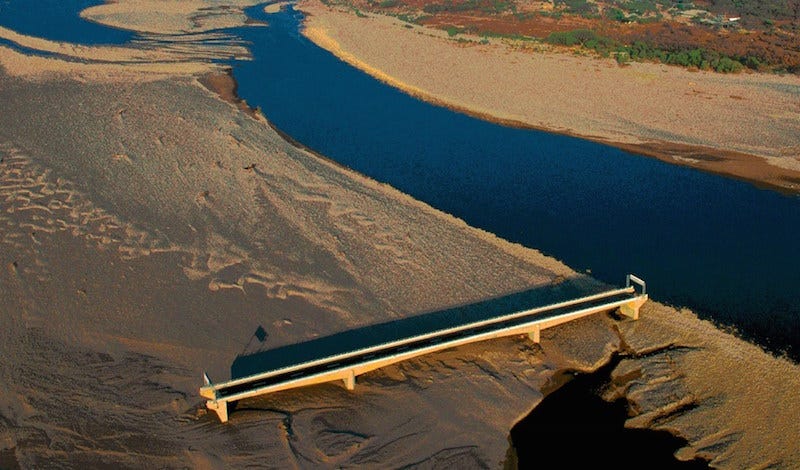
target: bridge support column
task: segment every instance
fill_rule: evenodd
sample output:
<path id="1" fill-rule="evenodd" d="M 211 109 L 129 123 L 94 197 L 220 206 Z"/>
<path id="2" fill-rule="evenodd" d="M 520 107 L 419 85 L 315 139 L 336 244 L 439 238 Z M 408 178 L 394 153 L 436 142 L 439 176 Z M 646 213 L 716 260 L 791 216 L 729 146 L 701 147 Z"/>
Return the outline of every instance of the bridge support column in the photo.
<path id="1" fill-rule="evenodd" d="M 634 320 L 638 320 L 639 316 L 639 311 L 642 305 L 647 301 L 648 297 L 647 295 L 642 295 L 619 307 L 620 312 L 624 315 L 633 319 Z"/>
<path id="2" fill-rule="evenodd" d="M 210 400 L 206 404 L 208 409 L 215 411 L 219 418 L 222 423 L 228 422 L 228 405 L 227 401 L 223 400 L 218 400 L 214 401 Z"/>
<path id="3" fill-rule="evenodd" d="M 539 326 L 535 326 L 531 332 L 529 332 L 529 338 L 535 343 L 540 343 L 540 332 L 541 330 Z"/>
<path id="4" fill-rule="evenodd" d="M 354 390 L 355 386 L 355 375 L 353 371 L 351 370 L 352 371 L 348 371 L 348 375 L 343 379 L 346 389 L 351 391 Z"/>

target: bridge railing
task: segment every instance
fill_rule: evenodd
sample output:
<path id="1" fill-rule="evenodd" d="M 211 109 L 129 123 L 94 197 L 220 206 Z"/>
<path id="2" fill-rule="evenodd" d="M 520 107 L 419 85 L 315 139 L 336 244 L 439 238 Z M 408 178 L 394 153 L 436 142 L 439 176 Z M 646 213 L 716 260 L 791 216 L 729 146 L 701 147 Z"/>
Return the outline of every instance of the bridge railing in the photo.
<path id="1" fill-rule="evenodd" d="M 626 287 L 631 287 L 631 284 L 639 285 L 641 289 L 641 295 L 646 295 L 646 285 L 645 281 L 633 274 L 628 274 L 626 277 Z"/>

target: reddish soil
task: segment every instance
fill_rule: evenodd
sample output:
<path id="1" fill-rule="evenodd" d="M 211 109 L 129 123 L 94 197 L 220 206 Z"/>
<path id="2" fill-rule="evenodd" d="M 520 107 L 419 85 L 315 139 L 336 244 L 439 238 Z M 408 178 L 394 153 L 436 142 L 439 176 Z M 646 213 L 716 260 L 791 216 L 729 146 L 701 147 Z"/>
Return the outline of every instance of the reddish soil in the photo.
<path id="1" fill-rule="evenodd" d="M 513 1 L 506 3 L 516 9 L 493 10 L 494 2 L 471 2 L 468 9 L 464 1 L 432 2 L 428 0 L 400 0 L 380 3 L 367 0 L 342 0 L 346 4 L 365 11 L 397 15 L 406 15 L 423 24 L 443 29 L 455 27 L 476 34 L 520 36 L 543 38 L 551 33 L 579 29 L 590 29 L 625 44 L 641 41 L 658 48 L 670 51 L 701 48 L 742 60 L 749 56 L 757 58 L 763 69 L 800 73 L 800 22 L 796 20 L 776 20 L 769 24 L 749 18 L 741 19 L 750 29 L 727 28 L 690 23 L 685 19 L 672 19 L 668 15 L 659 21 L 647 23 L 624 23 L 601 17 L 589 18 L 561 10 L 555 15 L 548 11 L 547 4 L 538 5 Z M 713 8 L 713 2 L 697 3 L 698 8 Z M 448 5 L 445 11 L 432 10 L 430 5 Z M 612 6 L 598 3 L 601 11 Z"/>
<path id="2" fill-rule="evenodd" d="M 800 37 L 779 30 L 774 32 L 766 31 L 749 31 L 745 32 L 723 29 L 716 30 L 708 27 L 682 24 L 674 22 L 663 22 L 644 25 L 617 25 L 610 27 L 602 24 L 598 29 L 608 36 L 626 44 L 641 41 L 669 51 L 685 48 L 702 48 L 715 51 L 731 57 L 742 57 L 753 56 L 765 63 L 784 67 L 788 69 L 800 70 Z"/>
<path id="3" fill-rule="evenodd" d="M 455 26 L 480 34 L 485 33 L 505 35 L 517 35 L 542 38 L 553 32 L 577 29 L 589 29 L 594 26 L 592 21 L 578 16 L 563 17 L 559 19 L 542 16 L 521 20 L 506 15 L 500 16 L 481 15 L 478 11 L 467 13 L 443 13 L 421 20 L 422 24 L 443 28 Z"/>
<path id="4" fill-rule="evenodd" d="M 212 72 L 199 77 L 199 82 L 207 89 L 215 93 L 226 102 L 233 104 L 239 109 L 251 116 L 256 118 L 256 111 L 247 104 L 246 101 L 240 98 L 237 93 L 237 84 L 229 70 L 224 72 Z"/>

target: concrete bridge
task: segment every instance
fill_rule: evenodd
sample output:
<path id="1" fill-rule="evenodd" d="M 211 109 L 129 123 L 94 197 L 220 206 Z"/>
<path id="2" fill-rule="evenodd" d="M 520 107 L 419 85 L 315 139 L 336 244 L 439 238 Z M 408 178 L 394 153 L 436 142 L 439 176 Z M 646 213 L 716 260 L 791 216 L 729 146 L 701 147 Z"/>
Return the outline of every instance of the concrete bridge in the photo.
<path id="1" fill-rule="evenodd" d="M 625 287 L 514 312 L 495 315 L 488 318 L 442 327 L 432 327 L 430 331 L 416 332 L 412 335 L 395 337 L 377 337 L 371 344 L 369 335 L 359 334 L 363 341 L 352 349 L 343 351 L 337 341 L 338 351 L 319 347 L 319 339 L 290 346 L 295 350 L 314 350 L 294 363 L 277 363 L 265 370 L 220 383 L 213 383 L 204 373 L 204 384 L 200 389 L 200 395 L 207 399 L 207 407 L 216 412 L 221 422 L 228 421 L 228 404 L 247 398 L 283 390 L 338 380 L 342 380 L 349 391 L 354 389 L 357 376 L 385 366 L 426 354 L 470 343 L 508 336 L 527 334 L 533 342 L 539 343 L 541 330 L 596 313 L 617 309 L 624 315 L 636 320 L 641 306 L 648 298 L 644 281 L 633 275 L 627 275 Z M 265 353 L 280 357 L 282 347 Z"/>

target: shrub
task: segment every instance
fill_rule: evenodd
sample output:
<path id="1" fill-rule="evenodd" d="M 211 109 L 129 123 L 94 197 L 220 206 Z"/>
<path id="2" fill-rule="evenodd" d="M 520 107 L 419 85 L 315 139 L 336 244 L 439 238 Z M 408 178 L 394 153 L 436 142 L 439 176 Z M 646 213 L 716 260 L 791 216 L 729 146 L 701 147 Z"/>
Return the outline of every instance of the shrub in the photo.
<path id="1" fill-rule="evenodd" d="M 546 37 L 544 41 L 550 44 L 569 46 L 582 45 L 596 50 L 601 47 L 606 47 L 613 44 L 613 40 L 599 35 L 591 30 L 579 29 L 570 31 L 558 32 L 553 32 Z"/>
<path id="2" fill-rule="evenodd" d="M 637 41 L 629 45 L 622 45 L 612 39 L 600 35 L 590 30 L 579 29 L 568 31 L 552 33 L 545 38 L 544 42 L 555 45 L 568 46 L 580 46 L 593 50 L 602 56 L 607 57 L 613 53 L 618 63 L 626 64 L 630 61 L 654 61 L 687 67 L 697 67 L 704 70 L 712 69 L 722 73 L 734 73 L 740 71 L 744 68 L 743 62 L 727 56 L 723 56 L 716 52 L 698 48 L 690 49 L 663 50 L 642 41 Z M 749 56 L 742 61 L 750 68 L 758 68 L 761 63 L 757 57 Z"/>
<path id="3" fill-rule="evenodd" d="M 719 60 L 715 68 L 716 72 L 727 73 L 733 73 L 741 71 L 744 66 L 739 62 L 729 58 L 730 57 L 723 57 L 719 59 Z"/>
<path id="4" fill-rule="evenodd" d="M 565 5 L 567 12 L 583 15 L 587 15 L 597 13 L 597 5 L 589 3 L 585 0 L 556 0 L 555 3 L 561 5 Z"/>
<path id="5" fill-rule="evenodd" d="M 761 65 L 761 61 L 757 57 L 753 56 L 747 56 L 744 61 L 744 65 L 749 68 L 754 70 L 758 70 L 759 69 Z"/>
<path id="6" fill-rule="evenodd" d="M 626 1 L 616 1 L 617 5 L 623 9 L 629 12 L 639 16 L 643 16 L 649 13 L 655 13 L 658 11 L 657 7 L 655 3 L 649 0 L 628 0 Z"/>
<path id="7" fill-rule="evenodd" d="M 604 11 L 605 16 L 609 19 L 616 21 L 623 22 L 627 22 L 628 18 L 623 11 L 617 8 L 609 8 Z"/>

